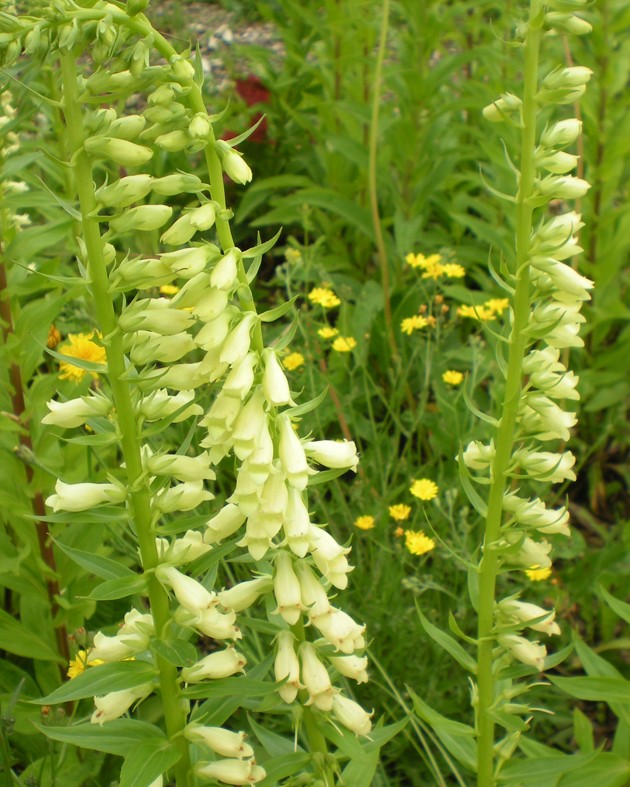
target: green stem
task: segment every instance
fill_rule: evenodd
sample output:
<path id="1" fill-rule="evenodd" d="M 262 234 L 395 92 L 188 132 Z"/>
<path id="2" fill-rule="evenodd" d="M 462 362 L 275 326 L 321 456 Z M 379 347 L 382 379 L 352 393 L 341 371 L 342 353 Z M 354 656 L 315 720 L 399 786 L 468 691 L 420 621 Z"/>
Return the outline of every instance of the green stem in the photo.
<path id="1" fill-rule="evenodd" d="M 64 92 L 63 107 L 69 141 L 73 156 L 74 173 L 82 218 L 83 237 L 89 262 L 90 287 L 97 320 L 103 335 L 113 400 L 117 415 L 119 435 L 126 466 L 129 493 L 128 498 L 131 517 L 138 541 L 143 568 L 147 571 L 148 592 L 153 619 L 158 637 L 162 635 L 170 619 L 169 601 L 166 592 L 150 570 L 158 566 L 158 555 L 155 540 L 150 488 L 142 466 L 138 429 L 129 384 L 124 378 L 126 369 L 123 348 L 123 338 L 117 326 L 117 318 L 109 291 L 109 282 L 103 254 L 103 245 L 98 222 L 93 216 L 97 207 L 93 189 L 92 164 L 83 147 L 84 135 L 80 104 L 78 97 L 75 59 L 72 53 L 61 54 L 61 66 Z M 176 667 L 157 656 L 160 689 L 167 733 L 180 749 L 180 758 L 174 769 L 177 787 L 190 786 L 191 771 L 188 744 L 180 734 L 187 721 L 180 698 Z"/>
<path id="2" fill-rule="evenodd" d="M 521 395 L 523 358 L 527 341 L 525 333 L 529 318 L 530 304 L 529 269 L 528 263 L 533 210 L 529 200 L 533 189 L 535 174 L 534 154 L 536 141 L 536 101 L 538 61 L 541 32 L 537 24 L 540 10 L 540 0 L 531 0 L 529 27 L 524 47 L 524 87 L 519 189 L 516 198 L 516 235 L 515 274 L 516 286 L 513 301 L 513 320 L 510 339 L 505 391 L 501 409 L 501 417 L 495 438 L 496 453 L 493 463 L 484 538 L 484 553 L 479 565 L 478 668 L 478 698 L 477 719 L 478 753 L 477 783 L 479 787 L 491 787 L 495 784 L 494 769 L 494 722 L 490 714 L 495 697 L 495 676 L 493 670 L 493 628 L 498 556 L 493 546 L 499 537 L 502 519 L 503 499 L 514 439 L 517 412 Z"/>

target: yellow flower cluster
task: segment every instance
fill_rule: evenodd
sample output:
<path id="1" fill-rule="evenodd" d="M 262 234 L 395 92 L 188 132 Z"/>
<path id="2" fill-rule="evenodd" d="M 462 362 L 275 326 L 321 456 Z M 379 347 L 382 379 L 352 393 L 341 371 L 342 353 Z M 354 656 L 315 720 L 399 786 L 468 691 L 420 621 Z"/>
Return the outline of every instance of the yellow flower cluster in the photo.
<path id="1" fill-rule="evenodd" d="M 422 531 L 411 531 L 409 530 L 404 532 L 405 538 L 405 545 L 407 549 L 411 554 L 420 556 L 433 550 L 436 545 L 434 540 L 429 537 Z"/>
<path id="2" fill-rule="evenodd" d="M 352 337 L 344 337 L 340 336 L 336 338 L 332 344 L 332 349 L 338 352 L 349 352 L 353 350 L 357 345 L 357 341 Z"/>
<path id="3" fill-rule="evenodd" d="M 493 320 L 498 316 L 502 315 L 505 310 L 509 307 L 509 299 L 505 298 L 487 300 L 483 305 L 477 306 L 462 305 L 457 308 L 457 314 L 462 317 L 466 317 L 484 322 Z"/>
<path id="4" fill-rule="evenodd" d="M 410 490 L 412 495 L 424 501 L 429 501 L 433 499 L 437 496 L 439 490 L 437 484 L 429 479 L 413 480 Z"/>
<path id="5" fill-rule="evenodd" d="M 421 315 L 415 315 L 411 317 L 403 319 L 401 323 L 401 331 L 410 336 L 415 330 L 421 329 L 429 325 L 429 320 Z"/>
<path id="6" fill-rule="evenodd" d="M 292 352 L 283 359 L 282 362 L 283 365 L 287 370 L 292 371 L 304 365 L 305 361 L 304 357 L 301 353 L 297 352 Z"/>
<path id="7" fill-rule="evenodd" d="M 327 340 L 335 337 L 339 333 L 338 329 L 328 326 L 320 328 L 317 332 L 321 339 Z"/>
<path id="8" fill-rule="evenodd" d="M 320 305 L 324 308 L 329 309 L 339 306 L 341 301 L 330 288 L 322 288 L 316 287 L 308 295 L 309 300 L 314 304 Z"/>
<path id="9" fill-rule="evenodd" d="M 106 360 L 105 348 L 93 342 L 94 332 L 87 334 L 68 334 L 68 343 L 59 347 L 59 352 L 63 355 L 95 363 L 100 363 L 104 364 Z M 60 361 L 60 379 L 66 379 L 77 383 L 81 381 L 87 373 L 86 370 L 67 361 Z M 98 374 L 95 372 L 90 372 L 93 378 L 97 378 Z"/>
<path id="10" fill-rule="evenodd" d="M 454 370 L 449 370 L 444 372 L 442 376 L 442 380 L 449 385 L 456 386 L 462 383 L 464 377 L 462 373 L 458 371 Z"/>
<path id="11" fill-rule="evenodd" d="M 354 522 L 354 526 L 362 530 L 369 530 L 375 528 L 375 520 L 373 516 L 369 515 L 363 515 L 358 517 Z"/>
<path id="12" fill-rule="evenodd" d="M 427 255 L 410 253 L 404 258 L 411 267 L 423 270 L 422 279 L 432 279 L 436 280 L 443 276 L 449 278 L 463 278 L 465 275 L 465 269 L 461 265 L 454 263 L 442 263 L 442 256 L 438 254 Z"/>

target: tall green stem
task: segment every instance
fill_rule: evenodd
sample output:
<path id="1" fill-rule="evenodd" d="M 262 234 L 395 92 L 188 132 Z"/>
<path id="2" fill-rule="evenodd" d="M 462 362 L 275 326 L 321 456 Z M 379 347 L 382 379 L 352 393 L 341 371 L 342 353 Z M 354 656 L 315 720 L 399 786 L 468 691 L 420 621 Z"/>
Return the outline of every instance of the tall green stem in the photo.
<path id="1" fill-rule="evenodd" d="M 102 332 L 106 351 L 110 385 L 118 421 L 119 434 L 126 467 L 129 494 L 128 498 L 132 521 L 138 541 L 143 566 L 148 572 L 148 594 L 157 636 L 162 636 L 170 618 L 168 595 L 150 570 L 158 566 L 158 555 L 155 540 L 150 490 L 142 465 L 137 422 L 133 407 L 129 383 L 125 379 L 125 365 L 122 336 L 117 326 L 117 318 L 109 291 L 109 284 L 98 220 L 93 217 L 97 207 L 93 189 L 92 164 L 83 147 L 84 133 L 80 105 L 77 92 L 77 76 L 74 53 L 65 53 L 60 57 L 64 92 L 63 108 L 73 160 L 74 172 L 82 219 L 83 240 L 86 246 L 89 265 L 90 288 L 98 323 Z M 157 656 L 161 696 L 167 733 L 180 749 L 180 758 L 174 769 L 177 787 L 188 787 L 192 782 L 188 745 L 180 734 L 187 721 L 179 695 L 176 667 Z"/>
<path id="2" fill-rule="evenodd" d="M 495 595 L 498 566 L 498 555 L 493 546 L 499 537 L 502 518 L 503 500 L 513 445 L 517 412 L 521 394 L 523 357 L 526 347 L 526 330 L 530 309 L 529 268 L 528 263 L 533 210 L 529 200 L 533 189 L 535 174 L 534 154 L 536 141 L 536 102 L 538 63 L 540 40 L 540 0 L 531 0 L 529 26 L 524 46 L 524 74 L 523 121 L 520 162 L 520 179 L 516 200 L 516 241 L 514 273 L 516 284 L 513 304 L 513 319 L 509 347 L 506 382 L 500 421 L 495 437 L 496 454 L 493 463 L 484 538 L 484 552 L 479 568 L 478 665 L 478 703 L 477 714 L 478 760 L 477 783 L 479 787 L 491 787 L 495 784 L 494 771 L 494 722 L 489 713 L 495 698 L 495 676 L 493 672 L 493 628 Z"/>

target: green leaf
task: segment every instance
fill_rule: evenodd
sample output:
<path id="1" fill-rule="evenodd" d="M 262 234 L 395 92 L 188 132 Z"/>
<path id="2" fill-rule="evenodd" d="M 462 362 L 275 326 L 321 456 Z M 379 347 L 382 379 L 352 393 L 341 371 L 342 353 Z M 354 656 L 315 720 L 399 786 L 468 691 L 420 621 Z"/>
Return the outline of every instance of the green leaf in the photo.
<path id="1" fill-rule="evenodd" d="M 473 674 L 476 674 L 476 662 L 457 641 L 427 620 L 416 602 L 416 609 L 422 625 L 426 633 L 439 645 L 446 651 L 465 669 Z"/>
<path id="2" fill-rule="evenodd" d="M 375 749 L 379 750 L 381 748 L 393 738 L 400 733 L 409 722 L 409 719 L 405 718 L 388 726 L 377 727 L 373 729 L 364 745 L 365 751 L 371 751 Z"/>
<path id="3" fill-rule="evenodd" d="M 114 560 L 98 555 L 73 548 L 57 540 L 52 539 L 57 546 L 74 562 L 81 567 L 101 578 L 106 580 L 124 577 L 136 576 L 129 568 Z"/>
<path id="4" fill-rule="evenodd" d="M 520 787 L 550 787 L 557 784 L 557 778 L 567 773 L 583 768 L 594 760 L 600 752 L 556 757 L 544 757 L 531 760 L 512 760 L 506 764 L 499 774 L 498 784 L 514 784 Z"/>
<path id="5" fill-rule="evenodd" d="M 307 484 L 309 488 L 328 482 L 349 472 L 349 468 L 332 468 L 321 471 L 317 471 L 317 473 L 309 476 Z"/>
<path id="6" fill-rule="evenodd" d="M 612 677 L 582 677 L 562 678 L 548 675 L 549 680 L 556 686 L 568 694 L 578 699 L 597 702 L 602 701 L 609 703 L 630 703 L 630 682 L 622 678 Z"/>
<path id="7" fill-rule="evenodd" d="M 281 228 L 271 239 L 265 242 L 256 244 L 257 245 L 242 252 L 242 255 L 244 259 L 256 257 L 265 253 L 271 249 L 277 242 L 281 234 L 282 230 Z"/>
<path id="8" fill-rule="evenodd" d="M 595 750 L 594 741 L 593 728 L 589 718 L 576 706 L 573 710 L 573 719 L 574 737 L 578 745 L 579 750 L 583 753 L 589 753 Z"/>
<path id="9" fill-rule="evenodd" d="M 558 783 L 558 787 L 598 787 L 627 787 L 630 779 L 630 761 L 615 754 L 607 752 L 600 752 L 595 760 L 584 767 L 581 767 L 577 773 L 573 772 L 562 777 Z"/>
<path id="10" fill-rule="evenodd" d="M 630 604 L 617 599 L 613 596 L 602 586 L 600 586 L 599 591 L 605 601 L 614 612 L 627 623 L 630 623 Z"/>
<path id="11" fill-rule="evenodd" d="M 240 697 L 244 698 L 267 695 L 275 692 L 276 688 L 274 683 L 244 677 L 242 678 L 227 678 L 207 683 L 189 686 L 182 691 L 182 696 L 192 699 L 198 698 Z"/>
<path id="12" fill-rule="evenodd" d="M 305 753 L 295 753 L 291 753 L 272 758 L 264 761 L 264 766 L 267 776 L 259 783 L 259 787 L 277 787 L 281 780 L 290 776 L 302 769 L 307 767 L 311 763 L 312 755 Z"/>
<path id="13" fill-rule="evenodd" d="M 286 302 L 276 307 L 266 311 L 260 314 L 260 318 L 262 322 L 273 322 L 286 314 L 292 309 L 298 296 L 296 295 Z"/>
<path id="14" fill-rule="evenodd" d="M 130 689 L 152 680 L 156 673 L 155 669 L 152 664 L 140 661 L 127 661 L 118 663 L 111 663 L 90 667 L 83 673 L 65 683 L 44 698 L 31 701 L 36 704 L 45 705 L 77 700 L 88 697 L 99 696 L 115 691 Z"/>
<path id="15" fill-rule="evenodd" d="M 15 655 L 47 661 L 64 661 L 48 642 L 3 610 L 0 610 L 0 649 Z"/>
<path id="16" fill-rule="evenodd" d="M 468 725 L 448 719 L 431 708 L 411 690 L 410 695 L 414 703 L 414 709 L 419 718 L 426 722 L 436 734 L 444 746 L 457 760 L 471 771 L 475 772 L 477 758 L 475 736 L 474 730 Z"/>
<path id="17" fill-rule="evenodd" d="M 147 590 L 147 581 L 145 575 L 139 575 L 133 574 L 130 576 L 123 576 L 107 580 L 94 588 L 87 598 L 94 600 L 114 600 L 137 594 L 146 594 Z"/>
<path id="18" fill-rule="evenodd" d="M 460 447 L 458 459 L 458 470 L 461 484 L 467 497 L 477 512 L 484 518 L 487 516 L 487 505 L 473 485 L 471 474 L 465 464 L 463 457 L 463 453 Z"/>
<path id="19" fill-rule="evenodd" d="M 177 763 L 181 754 L 175 744 L 158 740 L 148 740 L 135 745 L 127 754 L 121 771 L 119 787 L 147 787 L 170 768 Z"/>
<path id="20" fill-rule="evenodd" d="M 156 726 L 141 721 L 130 719 L 117 719 L 108 722 L 102 726 L 89 723 L 68 727 L 36 725 L 40 731 L 50 739 L 84 748 L 91 749 L 119 756 L 126 756 L 130 749 L 139 742 L 156 739 L 163 744 L 166 740 L 164 734 Z"/>
<path id="21" fill-rule="evenodd" d="M 373 751 L 364 753 L 360 758 L 352 759 L 342 772 L 342 783 L 356 787 L 371 787 L 379 761 L 379 748 Z"/>
<path id="22" fill-rule="evenodd" d="M 295 744 L 293 739 L 288 739 L 260 725 L 252 718 L 248 716 L 249 723 L 254 734 L 267 753 L 272 758 L 278 758 L 286 755 L 290 755 L 295 751 L 303 753 L 304 749 L 299 746 L 295 750 Z"/>
<path id="23" fill-rule="evenodd" d="M 190 666 L 195 663 L 199 657 L 196 648 L 192 643 L 179 639 L 170 639 L 162 640 L 156 639 L 151 642 L 151 648 L 158 656 L 177 667 Z"/>
<path id="24" fill-rule="evenodd" d="M 284 412 L 293 417 L 299 417 L 317 408 L 324 400 L 328 392 L 328 388 L 325 388 L 321 393 L 311 400 L 295 407 L 287 408 Z"/>
<path id="25" fill-rule="evenodd" d="M 64 355 L 50 348 L 46 348 L 46 352 L 60 361 L 65 362 L 85 370 L 97 372 L 102 374 L 106 372 L 107 368 L 103 363 L 99 363 L 71 356 Z"/>

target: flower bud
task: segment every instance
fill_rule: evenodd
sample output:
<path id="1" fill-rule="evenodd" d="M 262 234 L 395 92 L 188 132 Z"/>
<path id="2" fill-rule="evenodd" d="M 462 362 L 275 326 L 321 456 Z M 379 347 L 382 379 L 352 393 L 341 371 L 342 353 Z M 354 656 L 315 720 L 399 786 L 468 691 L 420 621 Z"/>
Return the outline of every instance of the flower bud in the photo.
<path id="1" fill-rule="evenodd" d="M 574 413 L 568 413 L 541 393 L 535 392 L 528 392 L 522 397 L 519 409 L 519 425 L 524 432 L 540 441 L 560 439 L 565 442 L 569 440 L 570 436 L 569 430 L 578 422 Z"/>
<path id="2" fill-rule="evenodd" d="M 263 350 L 262 356 L 264 364 L 264 369 L 262 385 L 266 400 L 272 406 L 276 407 L 294 403 L 291 397 L 287 378 L 278 360 L 276 352 L 272 348 L 267 348 Z"/>
<path id="3" fill-rule="evenodd" d="M 565 506 L 558 509 L 548 509 L 540 499 L 536 498 L 532 500 L 520 498 L 514 493 L 506 493 L 504 497 L 503 506 L 504 510 L 513 515 L 517 523 L 523 526 L 535 529 L 544 534 L 560 534 L 568 537 L 571 533 L 568 526 L 569 514 Z"/>
<path id="4" fill-rule="evenodd" d="M 133 334 L 132 347 L 130 355 L 132 362 L 137 365 L 145 365 L 152 362 L 171 363 L 177 361 L 190 352 L 196 349 L 196 345 L 192 337 L 186 333 L 182 333 L 171 336 L 165 336 L 149 331 L 138 331 Z"/>
<path id="5" fill-rule="evenodd" d="M 171 423 L 177 423 L 202 413 L 203 409 L 200 405 L 193 403 L 194 391 L 184 390 L 174 395 L 169 395 L 165 389 L 159 389 L 149 394 L 142 399 L 139 406 L 139 413 L 148 421 L 171 419 Z"/>
<path id="6" fill-rule="evenodd" d="M 92 649 L 90 649 L 90 661 L 101 660 L 106 662 L 121 661 L 134 656 L 138 653 L 147 649 L 150 641 L 149 636 L 139 633 L 120 634 L 117 636 L 110 637 L 105 635 L 98 631 L 94 638 L 94 644 Z"/>
<path id="7" fill-rule="evenodd" d="M 125 177 L 107 186 L 100 187 L 96 192 L 96 198 L 101 205 L 108 207 L 124 208 L 135 202 L 142 200 L 151 190 L 154 178 L 147 174 L 139 174 Z"/>
<path id="8" fill-rule="evenodd" d="M 192 614 L 198 614 L 207 609 L 214 607 L 217 602 L 215 593 L 209 591 L 197 581 L 187 576 L 171 566 L 161 565 L 156 568 L 156 576 L 161 583 L 169 585 L 182 607 Z"/>
<path id="9" fill-rule="evenodd" d="M 287 545 L 294 554 L 302 558 L 307 554 L 310 543 L 310 519 L 307 507 L 304 502 L 300 491 L 291 486 L 287 486 L 288 498 L 284 518 L 283 527 Z"/>
<path id="10" fill-rule="evenodd" d="M 278 607 L 273 614 L 280 614 L 289 625 L 294 625 L 299 621 L 302 607 L 300 584 L 293 570 L 293 562 L 289 553 L 282 551 L 278 551 L 275 558 L 274 593 Z"/>
<path id="11" fill-rule="evenodd" d="M 50 496 L 45 500 L 46 505 L 52 508 L 54 512 L 61 511 L 73 512 L 84 511 L 101 504 L 117 504 L 123 502 L 126 496 L 126 489 L 110 483 L 101 484 L 95 483 L 87 483 L 67 484 L 58 479 L 55 486 L 55 494 Z"/>
<path id="12" fill-rule="evenodd" d="M 547 654 L 546 648 L 537 643 L 533 643 L 523 637 L 511 634 L 507 634 L 498 636 L 498 643 L 507 650 L 519 661 L 525 664 L 535 667 L 542 672 L 544 666 L 544 660 Z"/>
<path id="13" fill-rule="evenodd" d="M 128 89 L 134 84 L 135 80 L 130 71 L 111 72 L 110 70 L 99 70 L 86 80 L 85 85 L 88 91 L 93 94 L 112 92 L 116 92 Z"/>
<path id="14" fill-rule="evenodd" d="M 503 600 L 498 603 L 497 608 L 500 620 L 508 624 L 522 623 L 533 630 L 544 633 L 548 635 L 559 635 L 561 632 L 558 624 L 554 622 L 555 614 L 554 610 L 549 611 L 530 603 L 522 602 L 513 598 Z M 544 618 L 534 623 L 539 618 Z"/>
<path id="15" fill-rule="evenodd" d="M 174 196 L 183 193 L 195 193 L 204 190 L 204 185 L 198 176 L 186 173 L 177 173 L 154 179 L 152 186 L 154 193 L 164 196 Z"/>
<path id="16" fill-rule="evenodd" d="M 513 461 L 533 478 L 551 483 L 560 483 L 566 480 L 576 481 L 575 473 L 571 469 L 575 463 L 575 456 L 569 451 L 559 454 L 550 452 L 534 451 L 526 449 L 519 449 L 513 453 Z"/>
<path id="17" fill-rule="evenodd" d="M 580 66 L 572 66 L 574 67 L 556 68 L 543 79 L 542 87 L 551 90 L 556 90 L 583 86 L 589 81 L 592 74 L 592 70 L 586 67 Z"/>
<path id="18" fill-rule="evenodd" d="M 238 274 L 238 263 L 240 259 L 240 250 L 235 248 L 229 250 L 216 264 L 210 276 L 210 282 L 213 287 L 219 290 L 231 290 L 235 284 Z"/>
<path id="19" fill-rule="evenodd" d="M 120 216 L 110 220 L 110 227 L 117 232 L 126 232 L 140 230 L 145 231 L 149 231 L 157 229 L 164 225 L 172 215 L 172 207 L 164 205 L 142 205 L 128 210 Z"/>
<path id="20" fill-rule="evenodd" d="M 207 322 L 195 336 L 195 342 L 197 346 L 207 351 L 218 350 L 224 343 L 228 335 L 233 318 L 239 313 L 237 309 L 233 307 L 228 307 L 216 318 Z"/>
<path id="21" fill-rule="evenodd" d="M 153 106 L 156 105 L 169 107 L 174 102 L 176 93 L 175 90 L 180 93 L 181 89 L 180 85 L 166 84 L 160 84 L 153 92 L 149 94 L 147 100 L 149 105 Z"/>
<path id="22" fill-rule="evenodd" d="M 270 591 L 273 586 L 273 578 L 269 575 L 263 575 L 252 580 L 241 582 L 231 588 L 222 591 L 217 594 L 218 601 L 224 608 L 239 612 L 248 608 L 257 601 L 260 596 Z"/>
<path id="23" fill-rule="evenodd" d="M 197 507 L 203 502 L 214 499 L 214 495 L 204 489 L 202 481 L 194 482 L 184 482 L 162 491 L 157 494 L 154 499 L 155 508 L 163 513 L 171 513 L 175 511 L 190 511 Z"/>
<path id="24" fill-rule="evenodd" d="M 538 542 L 528 537 L 521 540 L 518 552 L 514 555 L 510 555 L 509 562 L 514 565 L 521 566 L 527 570 L 533 567 L 542 568 L 549 568 L 552 564 L 549 554 L 552 547 L 550 543 L 544 540 Z M 520 539 L 517 533 L 516 537 Z"/>
<path id="25" fill-rule="evenodd" d="M 576 141 L 581 132 L 582 126 L 582 122 L 577 119 L 574 118 L 561 121 L 546 129 L 541 136 L 541 144 L 549 148 L 564 147 L 571 144 Z"/>
<path id="26" fill-rule="evenodd" d="M 332 712 L 334 717 L 345 727 L 359 736 L 366 736 L 370 733 L 372 726 L 370 719 L 373 713 L 369 714 L 354 701 L 337 694 L 334 696 Z"/>
<path id="27" fill-rule="evenodd" d="M 192 306 L 192 313 L 204 322 L 209 322 L 219 316 L 227 306 L 228 298 L 228 293 L 217 289 L 208 289 L 205 294 L 201 296 L 197 303 Z"/>
<path id="28" fill-rule="evenodd" d="M 155 140 L 155 144 L 162 149 L 168 152 L 179 152 L 184 150 L 191 140 L 190 137 L 186 131 L 179 129 L 180 130 L 175 130 L 159 135 Z"/>
<path id="29" fill-rule="evenodd" d="M 365 640 L 363 636 L 366 625 L 360 626 L 347 614 L 341 610 L 331 607 L 331 611 L 325 614 L 316 616 L 310 616 L 311 623 L 319 630 L 322 635 L 336 650 L 349 655 L 365 647 Z"/>
<path id="30" fill-rule="evenodd" d="M 252 171 L 245 161 L 241 154 L 232 148 L 224 140 L 219 140 L 216 144 L 218 154 L 220 156 L 223 169 L 228 177 L 235 183 L 243 185 L 252 181 Z"/>
<path id="31" fill-rule="evenodd" d="M 520 112 L 522 105 L 522 99 L 512 94 L 502 94 L 499 99 L 487 106 L 482 111 L 483 117 L 491 122 L 501 122 L 507 120 L 510 114 Z"/>
<path id="32" fill-rule="evenodd" d="M 539 193 L 551 198 L 564 199 L 577 199 L 584 196 L 590 187 L 590 184 L 585 180 L 571 176 L 550 176 L 536 181 L 536 187 Z"/>
<path id="33" fill-rule="evenodd" d="M 114 162 L 122 166 L 140 166 L 150 160 L 153 156 L 153 152 L 150 148 L 125 140 L 97 136 L 86 139 L 84 143 L 85 148 L 88 154 L 93 157 L 108 158 Z"/>
<path id="34" fill-rule="evenodd" d="M 145 698 L 153 691 L 153 687 L 151 683 L 146 683 L 132 689 L 117 691 L 112 692 L 101 697 L 95 697 L 94 701 L 96 708 L 91 718 L 91 723 L 97 723 L 102 726 L 104 722 L 118 718 L 126 712 L 136 700 Z"/>
<path id="35" fill-rule="evenodd" d="M 333 608 L 330 603 L 327 593 L 307 563 L 303 561 L 297 561 L 295 568 L 300 584 L 302 602 L 307 611 L 310 618 L 318 618 L 323 615 L 327 615 L 333 612 Z"/>
<path id="36" fill-rule="evenodd" d="M 317 463 L 330 468 L 347 468 L 355 472 L 358 465 L 359 460 L 357 455 L 355 442 L 346 440 L 341 441 L 325 440 L 311 441 L 304 444 L 305 453 Z"/>
<path id="37" fill-rule="evenodd" d="M 254 381 L 255 371 L 258 361 L 258 353 L 250 351 L 238 364 L 234 365 L 224 382 L 222 387 L 222 391 L 226 396 L 235 397 L 242 401 L 250 391 Z"/>
<path id="38" fill-rule="evenodd" d="M 538 150 L 536 157 L 536 164 L 537 166 L 555 174 L 563 174 L 569 172 L 577 166 L 579 158 L 578 156 L 561 151 L 557 151 L 550 153 Z"/>
<path id="39" fill-rule="evenodd" d="M 138 258 L 123 260 L 110 275 L 111 288 L 127 290 L 132 287 L 144 289 L 170 283 L 175 276 L 168 266 L 156 259 L 147 259 Z"/>
<path id="40" fill-rule="evenodd" d="M 218 727 L 209 727 L 191 723 L 184 728 L 184 737 L 194 743 L 202 743 L 221 756 L 241 759 L 245 757 L 253 757 L 254 752 L 251 746 L 245 742 L 246 736 L 244 732 L 234 732 Z"/>
<path id="41" fill-rule="evenodd" d="M 256 446 L 256 441 L 267 419 L 267 415 L 264 409 L 264 396 L 261 389 L 257 388 L 245 405 L 240 408 L 240 412 L 234 423 L 232 435 L 234 444 L 234 449 L 237 456 L 241 461 L 247 458 Z"/>
<path id="42" fill-rule="evenodd" d="M 231 645 L 222 651 L 215 652 L 203 658 L 191 667 L 184 667 L 181 672 L 182 679 L 188 683 L 193 683 L 205 680 L 215 680 L 228 677 L 240 672 L 244 672 L 244 667 L 247 662 L 244 656 L 236 651 Z"/>
<path id="43" fill-rule="evenodd" d="M 160 254 L 159 257 L 161 262 L 165 264 L 173 273 L 182 278 L 190 279 L 201 273 L 205 268 L 209 260 L 212 256 L 212 247 L 209 243 L 203 246 L 191 248 L 185 248 L 170 252 Z M 181 298 L 177 302 L 178 308 L 182 308 L 180 304 Z"/>
<path id="44" fill-rule="evenodd" d="M 209 544 L 219 543 L 224 539 L 234 534 L 242 525 L 245 521 L 245 517 L 240 511 L 237 505 L 228 503 L 213 517 L 206 524 L 206 531 L 204 535 L 204 541 Z"/>
<path id="45" fill-rule="evenodd" d="M 300 646 L 299 653 L 302 666 L 301 675 L 304 686 L 310 695 L 306 705 L 314 704 L 319 709 L 326 712 L 331 712 L 333 704 L 333 688 L 327 670 L 318 658 L 316 648 L 309 642 L 303 642 Z"/>
<path id="46" fill-rule="evenodd" d="M 359 683 L 363 683 L 368 681 L 367 667 L 368 661 L 367 657 L 358 657 L 350 654 L 350 656 L 330 657 L 330 661 L 333 667 L 342 675 L 352 679 Z"/>
<path id="47" fill-rule="evenodd" d="M 125 308 L 119 319 L 119 327 L 126 332 L 141 330 L 153 331 L 162 335 L 174 335 L 184 331 L 194 324 L 194 318 L 187 312 L 171 307 L 171 302 L 167 299 L 162 298 L 158 299 L 144 299 L 135 301 Z"/>
<path id="48" fill-rule="evenodd" d="M 171 544 L 167 539 L 157 538 L 158 552 L 161 561 L 179 564 L 191 562 L 210 551 L 212 547 L 203 542 L 202 534 L 198 531 L 188 530 L 183 537 L 175 539 Z"/>
<path id="49" fill-rule="evenodd" d="M 295 699 L 299 690 L 302 686 L 299 681 L 300 673 L 299 662 L 294 647 L 294 637 L 291 631 L 280 631 L 277 636 L 276 641 L 276 655 L 274 665 L 274 671 L 276 682 L 286 681 L 283 685 L 279 687 L 278 691 L 282 699 L 288 704 L 292 703 Z"/>
<path id="50" fill-rule="evenodd" d="M 545 22 L 548 27 L 558 32 L 573 35 L 582 35 L 589 34 L 592 30 L 592 25 L 588 22 L 580 17 L 575 16 L 569 13 L 550 12 L 545 15 Z"/>
<path id="51" fill-rule="evenodd" d="M 205 635 L 214 639 L 222 641 L 228 639 L 241 639 L 242 636 L 239 628 L 235 626 L 236 613 L 232 611 L 226 613 L 222 613 L 215 609 L 207 609 L 202 612 L 200 616 L 197 616 L 192 625 Z"/>
<path id="52" fill-rule="evenodd" d="M 170 475 L 181 481 L 193 481 L 212 480 L 216 478 L 214 471 L 210 468 L 208 453 L 204 452 L 198 456 L 192 457 L 176 454 L 155 454 L 147 458 L 146 464 L 148 471 L 153 475 Z"/>
<path id="53" fill-rule="evenodd" d="M 180 55 L 173 55 L 169 61 L 175 76 L 179 80 L 186 82 L 192 80 L 195 74 L 194 68 L 192 64 Z"/>
<path id="54" fill-rule="evenodd" d="M 261 767 L 255 764 L 254 760 L 225 759 L 203 764 L 199 762 L 195 767 L 195 771 L 202 779 L 215 780 L 230 785 L 246 785 L 253 784 L 265 778 L 266 774 L 265 770 Z"/>
<path id="55" fill-rule="evenodd" d="M 572 372 L 567 370 L 563 364 L 559 362 L 559 349 L 552 347 L 548 347 L 542 350 L 534 350 L 525 357 L 523 364 L 523 372 L 530 375 L 530 385 L 544 391 L 547 396 L 557 399 L 564 399 L 579 400 L 579 393 L 575 390 L 579 378 Z"/>
<path id="56" fill-rule="evenodd" d="M 293 429 L 292 422 L 289 416 L 281 413 L 276 420 L 279 436 L 279 446 L 278 451 L 281 465 L 289 485 L 301 491 L 305 489 L 308 481 L 308 465 L 304 448 L 299 438 Z"/>
<path id="57" fill-rule="evenodd" d="M 132 141 L 136 139 L 143 130 L 146 124 L 146 119 L 141 115 L 137 114 L 133 114 L 116 119 L 109 125 L 108 134 L 114 137 Z"/>
<path id="58" fill-rule="evenodd" d="M 193 117 L 189 125 L 188 132 L 192 138 L 207 139 L 209 136 L 212 128 L 208 117 L 206 113 L 196 113 Z"/>
<path id="59" fill-rule="evenodd" d="M 108 415 L 113 406 L 111 401 L 102 395 L 92 395 L 61 402 L 51 400 L 46 404 L 50 412 L 41 420 L 43 424 L 58 426 L 62 428 L 73 428 L 83 425 L 87 419 L 95 417 Z"/>

